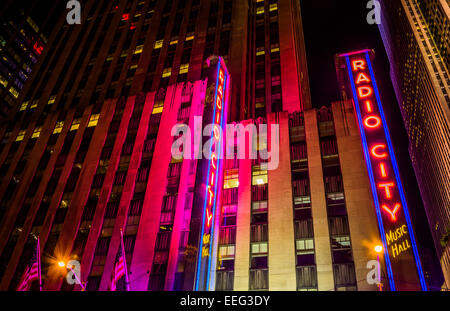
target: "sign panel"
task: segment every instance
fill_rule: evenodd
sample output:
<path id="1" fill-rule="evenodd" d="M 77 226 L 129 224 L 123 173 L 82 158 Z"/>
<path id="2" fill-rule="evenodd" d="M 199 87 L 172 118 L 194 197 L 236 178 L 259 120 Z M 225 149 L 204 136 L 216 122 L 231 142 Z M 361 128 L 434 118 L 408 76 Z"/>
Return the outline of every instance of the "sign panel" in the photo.
<path id="1" fill-rule="evenodd" d="M 207 165 L 205 170 L 207 174 L 203 176 L 203 180 L 201 186 L 204 193 L 203 212 L 201 224 L 201 231 L 197 263 L 195 284 L 194 290 L 209 290 L 211 286 L 210 281 L 211 266 L 215 261 L 214 250 L 213 250 L 216 222 L 217 217 L 216 213 L 218 204 L 219 191 L 221 188 L 221 169 L 224 150 L 223 131 L 226 127 L 226 110 L 228 103 L 228 93 L 230 80 L 228 71 L 222 57 L 217 58 L 212 58 L 210 62 L 217 62 L 214 64 L 210 64 L 205 103 L 204 117 L 203 121 L 204 125 L 212 125 L 212 132 L 209 141 L 206 145 L 208 149 Z"/>
<path id="2" fill-rule="evenodd" d="M 377 220 L 384 249 L 387 274 L 390 290 L 427 290 L 426 286 L 409 213 L 400 178 L 397 164 L 385 118 L 371 62 L 369 50 L 338 55 L 346 60 L 345 61 L 359 127 L 376 210 Z"/>

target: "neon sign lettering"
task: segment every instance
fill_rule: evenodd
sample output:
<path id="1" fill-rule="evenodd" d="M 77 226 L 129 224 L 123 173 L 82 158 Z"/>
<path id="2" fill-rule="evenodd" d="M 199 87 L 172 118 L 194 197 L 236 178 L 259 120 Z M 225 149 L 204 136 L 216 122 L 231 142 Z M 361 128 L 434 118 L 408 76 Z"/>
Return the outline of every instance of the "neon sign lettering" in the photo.
<path id="1" fill-rule="evenodd" d="M 200 243 L 199 249 L 200 249 L 197 267 L 197 272 L 194 290 L 208 290 L 209 288 L 211 262 L 214 260 L 212 255 L 216 214 L 216 207 L 218 204 L 218 191 L 220 187 L 219 179 L 221 162 L 219 160 L 223 152 L 221 137 L 221 128 L 223 129 L 226 122 L 226 114 L 225 110 L 227 105 L 227 92 L 229 81 L 229 75 L 223 60 L 220 56 L 217 65 L 217 70 L 214 76 L 215 87 L 214 98 L 211 103 L 212 107 L 205 109 L 205 113 L 211 113 L 211 122 L 213 125 L 211 136 L 212 143 L 210 149 L 211 153 L 207 165 L 207 173 L 204 186 L 205 192 L 205 196 Z M 212 85 L 211 81 L 208 81 L 208 85 Z"/>
<path id="2" fill-rule="evenodd" d="M 393 231 L 391 230 L 390 229 L 389 233 L 386 233 L 387 245 L 390 246 L 393 258 L 395 258 L 404 252 L 411 248 L 411 245 L 408 238 L 407 237 L 408 233 L 406 225 L 401 225 L 403 226 L 399 227 Z"/>
<path id="3" fill-rule="evenodd" d="M 383 110 L 368 50 L 340 55 L 345 61 L 349 79 L 362 140 L 364 153 L 370 180 L 379 229 L 384 248 L 388 250 L 385 254 L 385 259 L 390 289 L 417 289 L 419 283 L 423 291 L 427 289 L 423 274 L 407 205 L 399 175 L 398 169 Z M 415 269 L 418 274 L 410 273 L 407 277 L 403 272 L 410 268 L 412 273 Z M 409 280 L 400 283 L 401 278 Z"/>

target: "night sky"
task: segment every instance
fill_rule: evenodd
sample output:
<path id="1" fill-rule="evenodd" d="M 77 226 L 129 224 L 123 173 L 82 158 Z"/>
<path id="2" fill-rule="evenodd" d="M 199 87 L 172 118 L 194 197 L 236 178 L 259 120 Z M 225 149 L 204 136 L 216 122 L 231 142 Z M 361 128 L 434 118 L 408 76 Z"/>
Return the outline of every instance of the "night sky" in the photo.
<path id="1" fill-rule="evenodd" d="M 329 106 L 332 101 L 340 100 L 339 96 L 334 59 L 334 54 L 369 48 L 375 50 L 374 69 L 381 95 L 383 106 L 393 142 L 402 180 L 416 233 L 417 242 L 422 258 L 423 270 L 433 275 L 430 279 L 433 286 L 440 287 L 443 280 L 423 205 L 408 152 L 408 141 L 395 95 L 389 73 L 389 64 L 377 25 L 369 25 L 366 20 L 369 11 L 366 7 L 368 0 L 299 0 L 301 5 L 312 97 L 313 107 Z"/>

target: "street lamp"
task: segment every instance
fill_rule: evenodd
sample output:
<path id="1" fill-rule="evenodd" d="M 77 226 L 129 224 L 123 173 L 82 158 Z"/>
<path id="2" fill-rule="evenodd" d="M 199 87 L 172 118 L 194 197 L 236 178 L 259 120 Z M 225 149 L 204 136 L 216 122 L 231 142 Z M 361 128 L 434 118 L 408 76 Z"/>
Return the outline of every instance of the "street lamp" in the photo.
<path id="1" fill-rule="evenodd" d="M 383 246 L 381 245 L 376 245 L 374 248 L 374 249 L 377 254 L 378 273 L 379 282 L 378 285 L 380 291 L 382 291 L 381 274 L 379 254 L 383 252 Z"/>

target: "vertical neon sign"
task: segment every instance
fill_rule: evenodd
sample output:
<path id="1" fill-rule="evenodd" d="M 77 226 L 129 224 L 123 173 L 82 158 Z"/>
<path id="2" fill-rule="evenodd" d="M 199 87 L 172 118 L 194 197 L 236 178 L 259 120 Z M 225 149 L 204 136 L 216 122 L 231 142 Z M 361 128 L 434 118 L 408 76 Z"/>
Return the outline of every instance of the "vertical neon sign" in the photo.
<path id="1" fill-rule="evenodd" d="M 366 161 L 376 212 L 382 242 L 385 250 L 385 261 L 390 290 L 427 290 L 408 209 L 401 182 L 397 164 L 385 118 L 368 50 L 355 52 L 340 55 L 338 56 L 344 58 L 350 83 Z"/>
<path id="2" fill-rule="evenodd" d="M 211 122 L 213 129 L 211 136 L 210 156 L 208 162 L 206 179 L 204 185 L 205 196 L 201 228 L 201 234 L 199 244 L 195 284 L 194 290 L 208 290 L 210 286 L 210 272 L 213 259 L 213 253 L 214 231 L 216 216 L 216 209 L 218 198 L 218 190 L 220 189 L 219 178 L 223 155 L 223 148 L 222 131 L 225 127 L 226 121 L 226 111 L 228 94 L 229 78 L 228 71 L 222 58 L 218 57 L 217 70 L 215 74 L 214 97 L 212 103 L 212 109 L 207 107 L 205 111 L 212 110 Z"/>

